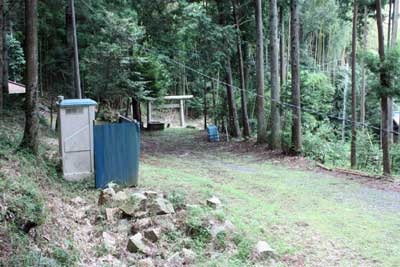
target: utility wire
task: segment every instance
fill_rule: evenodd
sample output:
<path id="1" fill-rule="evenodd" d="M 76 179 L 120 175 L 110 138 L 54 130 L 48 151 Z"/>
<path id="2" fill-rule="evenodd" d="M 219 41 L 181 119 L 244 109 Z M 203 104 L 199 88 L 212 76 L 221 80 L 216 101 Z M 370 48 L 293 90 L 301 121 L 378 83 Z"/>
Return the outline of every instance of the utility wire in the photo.
<path id="1" fill-rule="evenodd" d="M 303 107 L 294 105 L 293 104 L 274 99 L 267 95 L 260 95 L 254 92 L 249 92 L 239 87 L 227 83 L 203 73 L 179 61 L 170 58 L 163 53 L 153 48 L 153 49 L 148 48 L 140 44 L 136 43 L 134 44 L 142 48 L 144 52 L 150 53 L 154 53 L 157 55 L 163 55 L 160 59 L 171 64 L 177 65 L 184 68 L 189 70 L 198 75 L 226 86 L 229 86 L 236 90 L 243 91 L 247 94 L 258 97 L 266 99 L 276 103 L 284 108 L 297 109 L 304 112 L 333 120 L 336 120 L 342 122 L 344 121 L 351 124 L 355 123 L 356 127 L 363 128 L 368 128 L 379 131 L 389 133 L 398 134 L 398 132 L 386 129 L 381 129 L 380 127 L 376 127 L 368 123 L 363 123 L 355 121 L 334 115 L 330 114 L 323 113 L 315 110 Z M 79 0 L 93 13 L 97 12 L 84 0 Z M 102 17 L 108 21 L 109 25 L 113 25 L 107 16 Z M 107 11 L 103 9 L 104 12 L 108 12 Z M 134 41 L 132 40 L 129 38 L 130 41 Z"/>

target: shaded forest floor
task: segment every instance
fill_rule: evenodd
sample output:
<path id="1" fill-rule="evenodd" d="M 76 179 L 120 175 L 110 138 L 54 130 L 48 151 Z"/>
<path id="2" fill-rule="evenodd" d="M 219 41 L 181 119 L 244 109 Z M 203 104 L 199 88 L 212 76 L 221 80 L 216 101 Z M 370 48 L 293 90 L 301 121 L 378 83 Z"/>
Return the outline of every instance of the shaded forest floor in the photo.
<path id="1" fill-rule="evenodd" d="M 252 248 L 257 241 L 266 240 L 276 251 L 276 257 L 268 262 L 268 266 L 397 266 L 400 261 L 400 213 L 400 187 L 398 182 L 375 180 L 326 172 L 315 167 L 314 163 L 302 158 L 290 158 L 268 151 L 262 146 L 255 146 L 252 142 L 208 143 L 204 131 L 184 129 L 170 129 L 157 133 L 143 133 L 140 169 L 140 188 L 184 195 L 188 204 L 203 204 L 207 198 L 214 195 L 222 200 L 224 207 L 224 217 L 233 223 L 249 242 L 248 249 Z M 103 246 L 103 233 L 117 228 L 126 232 L 129 226 L 123 220 L 112 224 L 103 221 L 103 211 L 97 205 L 99 190 L 93 189 L 93 181 L 74 183 L 66 182 L 58 175 L 57 140 L 53 133 L 42 132 L 41 159 L 36 159 L 22 152 L 15 152 L 22 135 L 22 121 L 19 116 L 10 116 L 0 122 L 0 184 L 2 189 L 0 199 L 0 209 L 3 220 L 0 226 L 0 266 L 123 266 L 136 261 L 135 257 L 123 250 L 111 255 Z M 22 207 L 15 214 L 29 215 L 31 221 L 42 215 L 39 205 L 44 205 L 43 224 L 35 228 L 26 235 L 7 227 L 7 221 L 12 220 L 6 210 L 11 202 Z M 252 261 L 234 261 L 229 258 L 229 252 L 219 251 L 211 255 L 207 252 L 198 255 L 196 266 L 267 266 Z M 243 249 L 241 257 L 246 259 L 248 251 Z"/>
<path id="2" fill-rule="evenodd" d="M 214 194 L 222 199 L 227 210 L 228 218 L 247 233 L 252 240 L 267 240 L 278 252 L 280 264 L 291 266 L 396 266 L 400 260 L 400 234 L 398 230 L 400 223 L 400 197 L 398 181 L 381 181 L 327 172 L 314 167 L 313 163 L 303 158 L 284 157 L 267 151 L 264 147 L 245 142 L 223 143 L 207 143 L 205 133 L 194 130 L 171 130 L 161 133 L 144 133 L 141 172 L 142 184 L 169 190 L 180 190 L 195 201 Z"/>

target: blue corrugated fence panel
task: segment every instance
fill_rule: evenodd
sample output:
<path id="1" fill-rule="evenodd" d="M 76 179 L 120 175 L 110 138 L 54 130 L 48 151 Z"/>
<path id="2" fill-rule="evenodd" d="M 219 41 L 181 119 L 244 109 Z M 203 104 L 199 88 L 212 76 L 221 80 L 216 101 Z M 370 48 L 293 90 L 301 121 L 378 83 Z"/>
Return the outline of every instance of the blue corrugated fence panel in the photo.
<path id="1" fill-rule="evenodd" d="M 135 186 L 138 182 L 139 159 L 140 153 L 140 126 L 136 123 L 122 123 L 118 124 L 95 125 L 94 129 L 94 141 L 96 184 L 96 188 L 104 188 L 108 183 L 113 182 L 128 186 Z"/>

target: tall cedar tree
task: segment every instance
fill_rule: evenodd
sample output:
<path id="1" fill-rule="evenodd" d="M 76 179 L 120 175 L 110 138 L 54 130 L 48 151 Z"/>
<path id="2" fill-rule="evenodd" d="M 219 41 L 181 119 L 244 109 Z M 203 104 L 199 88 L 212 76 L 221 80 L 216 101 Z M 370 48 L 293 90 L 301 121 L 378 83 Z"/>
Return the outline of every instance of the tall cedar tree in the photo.
<path id="1" fill-rule="evenodd" d="M 9 91 L 8 90 L 9 68 L 8 69 L 9 63 L 9 45 L 7 41 L 7 31 L 8 33 L 10 27 L 9 20 L 9 12 L 5 12 L 10 4 L 6 1 L 2 0 L 0 1 L 3 1 L 3 18 L 2 23 L 0 26 L 1 27 L 2 39 L 3 44 L 2 45 L 2 49 L 0 52 L 2 54 L 1 57 L 3 61 L 2 78 L 1 83 L 2 81 L 3 99 L 3 106 L 4 104 L 4 94 Z"/>
<path id="2" fill-rule="evenodd" d="M 225 80 L 227 93 L 228 113 L 228 123 L 230 134 L 234 137 L 240 137 L 240 128 L 238 120 L 236 103 L 235 102 L 233 87 L 233 81 L 230 55 L 227 55 L 225 70 Z M 217 1 L 217 5 L 219 16 L 219 24 L 222 26 L 226 26 L 226 18 L 224 9 L 225 5 L 221 1 Z"/>
<path id="3" fill-rule="evenodd" d="M 399 11 L 399 0 L 394 0 L 393 11 L 393 18 L 392 27 L 391 46 L 394 48 L 397 44 L 398 29 Z"/>
<path id="4" fill-rule="evenodd" d="M 278 19 L 277 4 L 277 0 L 270 0 L 270 43 L 271 53 L 270 57 L 271 73 L 271 148 L 275 150 L 281 148 L 281 130 L 279 102 L 280 102 L 280 93 L 279 70 L 279 50 L 278 27 Z"/>
<path id="5" fill-rule="evenodd" d="M 356 52 L 357 46 L 357 33 L 358 11 L 358 1 L 354 0 L 353 19 L 352 45 L 352 129 L 351 152 L 351 167 L 356 169 L 357 165 L 357 161 L 356 146 L 357 124 L 356 126 L 357 120 L 357 94 L 356 90 L 357 86 L 356 82 L 357 80 L 356 74 L 357 75 L 356 71 L 357 64 L 356 60 L 357 60 L 356 56 L 357 50 Z"/>
<path id="6" fill-rule="evenodd" d="M 3 24 L 4 26 L 4 16 L 5 12 L 4 11 L 4 0 L 0 0 L 0 115 L 2 114 L 3 108 L 3 95 L 5 91 L 3 87 L 4 72 L 3 70 L 5 67 L 3 54 L 2 52 L 4 48 L 3 47 L 5 42 L 3 33 L 5 29 L 4 30 Z"/>
<path id="7" fill-rule="evenodd" d="M 26 84 L 25 116 L 25 124 L 24 135 L 21 143 L 21 147 L 26 148 L 36 155 L 38 154 L 38 133 L 39 129 L 38 116 L 38 29 L 37 6 L 37 0 L 25 0 L 25 46 L 26 68 L 25 80 Z"/>
<path id="8" fill-rule="evenodd" d="M 233 86 L 232 87 L 233 81 L 230 57 L 229 59 L 228 57 L 226 64 L 226 75 L 225 79 L 226 81 L 227 97 L 229 113 L 229 127 L 231 136 L 235 137 L 239 137 L 240 135 L 240 127 L 238 121 L 236 102 L 235 102 Z"/>
<path id="9" fill-rule="evenodd" d="M 286 54 L 285 25 L 284 9 L 281 6 L 280 13 L 280 18 L 279 20 L 281 29 L 280 34 L 280 50 L 279 48 L 280 54 L 280 76 L 281 86 L 282 88 L 285 84 L 287 79 L 287 74 L 286 70 L 287 66 L 286 61 Z"/>
<path id="10" fill-rule="evenodd" d="M 392 24 L 391 43 L 391 47 L 394 48 L 395 48 L 397 44 L 398 30 L 399 10 L 399 0 L 394 0 L 393 9 L 393 19 Z M 393 121 L 391 117 L 389 117 L 391 129 L 393 132 Z M 391 134 L 393 137 L 394 142 L 398 143 L 398 138 L 394 138 L 394 135 Z M 391 107 L 391 111 L 393 111 L 393 102 L 391 102 L 392 106 Z"/>
<path id="11" fill-rule="evenodd" d="M 293 154 L 298 154 L 302 151 L 301 120 L 301 104 L 300 81 L 300 71 L 299 52 L 300 48 L 299 33 L 299 11 L 298 0 L 291 0 L 290 4 L 291 10 L 291 60 L 292 90 L 292 98 L 293 112 L 292 116 L 293 120 L 292 125 L 292 145 L 291 149 Z"/>
<path id="12" fill-rule="evenodd" d="M 243 135 L 245 138 L 250 136 L 250 128 L 248 116 L 246 89 L 246 83 L 244 69 L 244 60 L 243 56 L 241 36 L 239 16 L 238 12 L 239 12 L 238 8 L 239 4 L 237 0 L 232 0 L 233 11 L 233 15 L 235 24 L 237 41 L 237 53 L 239 65 L 239 69 L 241 89 L 241 99 L 242 113 Z"/>
<path id="13" fill-rule="evenodd" d="M 76 98 L 82 98 L 82 93 L 80 77 L 79 56 L 78 50 L 77 31 L 76 24 L 75 7 L 74 0 L 68 0 L 71 11 L 72 18 L 72 26 L 73 54 L 73 71 L 75 95 Z"/>
<path id="14" fill-rule="evenodd" d="M 360 115 L 360 122 L 363 128 L 364 128 L 365 120 L 366 106 L 365 108 L 366 100 L 366 68 L 364 59 L 362 59 L 362 75 L 361 86 Z M 365 54 L 367 46 L 368 25 L 368 10 L 366 6 L 364 8 L 364 13 L 363 18 L 364 22 L 363 29 L 363 42 L 362 47 L 364 55 Z"/>
<path id="15" fill-rule="evenodd" d="M 397 44 L 397 34 L 399 23 L 399 0 L 394 0 L 393 5 L 393 9 L 392 28 L 391 36 L 390 40 L 391 44 L 390 44 L 392 48 L 395 48 Z M 389 114 L 393 114 L 393 98 L 390 98 L 391 101 L 389 103 L 390 105 Z M 391 117 L 389 117 L 389 123 L 390 129 L 393 133 L 393 121 Z M 389 140 L 392 140 L 392 136 L 394 141 L 394 135 L 390 134 L 390 136 Z M 396 143 L 398 140 L 398 138 L 396 138 Z"/>
<path id="16" fill-rule="evenodd" d="M 256 26 L 257 49 L 256 54 L 256 65 L 257 99 L 257 120 L 258 124 L 257 141 L 259 143 L 267 143 L 267 135 L 265 117 L 265 110 L 264 87 L 264 40 L 263 27 L 263 23 L 262 0 L 255 0 Z"/>
<path id="17" fill-rule="evenodd" d="M 390 135 L 388 131 L 389 121 L 389 116 L 388 97 L 385 92 L 381 92 L 381 102 L 382 138 L 383 165 L 383 174 L 388 176 L 391 175 L 390 149 L 389 137 Z M 384 35 L 382 13 L 382 9 L 381 0 L 375 0 L 376 8 L 376 17 L 378 32 L 378 38 L 379 56 L 382 63 L 385 59 L 385 48 Z M 389 88 L 389 79 L 388 75 L 385 70 L 381 68 L 380 73 L 380 84 L 382 88 Z"/>
<path id="18" fill-rule="evenodd" d="M 68 96 L 72 98 L 76 98 L 76 89 L 75 80 L 74 75 L 75 77 L 74 64 L 74 37 L 72 15 L 72 6 L 71 1 L 68 0 L 68 2 L 66 8 L 66 15 L 65 19 L 66 29 L 66 38 L 67 52 L 67 56 L 69 60 L 69 69 L 71 77 L 71 84 L 70 82 L 71 89 L 68 93 Z"/>

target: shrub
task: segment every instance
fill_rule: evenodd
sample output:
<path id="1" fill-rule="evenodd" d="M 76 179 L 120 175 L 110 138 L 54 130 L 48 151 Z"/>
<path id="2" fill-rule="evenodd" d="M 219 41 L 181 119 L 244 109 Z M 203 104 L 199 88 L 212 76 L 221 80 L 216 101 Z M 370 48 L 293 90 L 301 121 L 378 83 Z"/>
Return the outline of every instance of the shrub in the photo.
<path id="1" fill-rule="evenodd" d="M 373 143 L 373 138 L 372 134 L 366 130 L 357 132 L 357 164 L 359 169 L 377 173 L 381 171 L 382 165 L 382 159 L 381 161 L 382 154 L 380 149 L 379 144 Z"/>
<path id="2" fill-rule="evenodd" d="M 28 177 L 22 176 L 18 176 L 11 179 L 2 179 L 0 183 L 1 186 L 0 191 L 5 197 L 4 201 L 8 211 L 2 216 L 8 216 L 7 220 L 11 220 L 18 228 L 27 232 L 33 227 L 42 224 L 45 220 L 45 216 L 43 200 L 40 195 L 37 187 Z"/>
<path id="3" fill-rule="evenodd" d="M 335 165 L 345 165 L 348 160 L 349 156 L 349 145 L 346 143 L 342 143 L 335 134 L 335 130 L 330 125 L 328 121 L 324 122 L 321 122 L 319 126 L 318 126 L 313 129 L 310 127 L 306 128 L 303 137 L 303 153 L 305 156 L 323 163 L 327 163 Z"/>
<path id="4" fill-rule="evenodd" d="M 392 165 L 392 169 L 395 174 L 400 174 L 400 145 L 398 142 L 397 144 L 393 144 L 393 145 L 391 148 L 391 155 Z M 381 162 L 380 160 L 379 162 Z"/>
<path id="5" fill-rule="evenodd" d="M 210 230 L 207 223 L 207 218 L 209 214 L 209 209 L 201 207 L 194 207 L 189 209 L 186 224 L 186 234 L 192 237 L 197 247 L 200 248 L 204 247 L 211 239 L 211 235 Z"/>
<path id="6" fill-rule="evenodd" d="M 180 191 L 173 191 L 169 196 L 168 194 L 168 199 L 172 204 L 175 210 L 183 209 L 184 208 L 186 203 L 185 198 L 185 193 Z"/>

